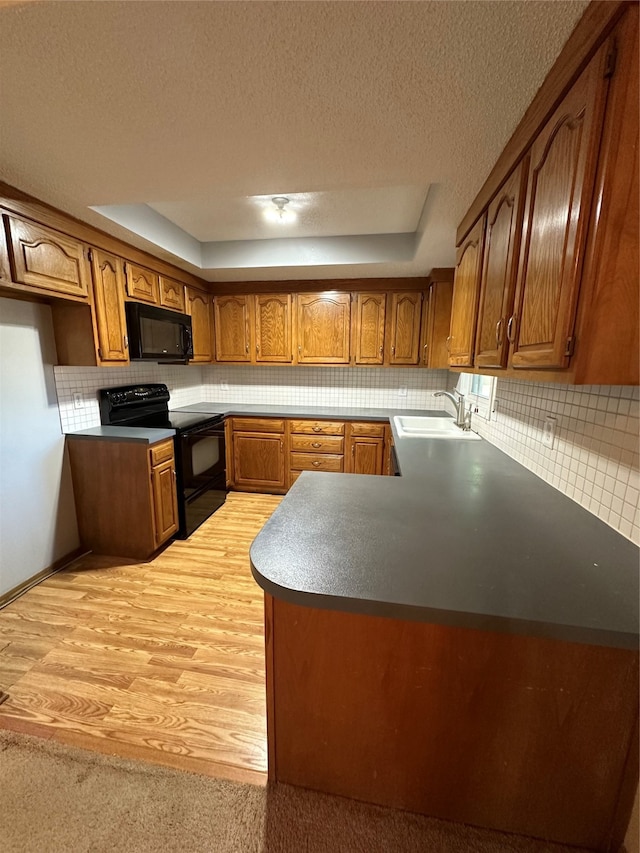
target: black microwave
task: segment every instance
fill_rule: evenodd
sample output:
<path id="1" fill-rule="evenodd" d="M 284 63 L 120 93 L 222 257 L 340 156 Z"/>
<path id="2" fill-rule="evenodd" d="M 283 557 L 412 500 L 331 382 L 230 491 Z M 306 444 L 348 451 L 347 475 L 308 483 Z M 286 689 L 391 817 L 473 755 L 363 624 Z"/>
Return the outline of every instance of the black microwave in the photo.
<path id="1" fill-rule="evenodd" d="M 157 362 L 186 362 L 193 357 L 192 325 L 190 316 L 162 308 L 135 302 L 126 302 L 127 329 L 129 340 L 129 352 L 131 360 L 147 360 Z"/>

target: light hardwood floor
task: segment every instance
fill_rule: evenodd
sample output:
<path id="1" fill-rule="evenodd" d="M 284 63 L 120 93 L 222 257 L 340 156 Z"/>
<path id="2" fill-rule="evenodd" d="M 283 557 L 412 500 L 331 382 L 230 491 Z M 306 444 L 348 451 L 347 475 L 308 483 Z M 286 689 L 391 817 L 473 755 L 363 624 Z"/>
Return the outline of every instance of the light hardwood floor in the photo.
<path id="1" fill-rule="evenodd" d="M 263 593 L 251 576 L 248 555 L 250 543 L 283 498 L 266 495 L 231 493 L 225 504 L 186 541 L 176 541 L 151 562 L 137 563 L 119 558 L 88 556 L 43 582 L 0 611 L 0 688 L 10 696 L 0 707 L 0 727 L 41 735 L 99 751 L 195 770 L 202 773 L 264 784 L 267 758 L 265 711 Z"/>

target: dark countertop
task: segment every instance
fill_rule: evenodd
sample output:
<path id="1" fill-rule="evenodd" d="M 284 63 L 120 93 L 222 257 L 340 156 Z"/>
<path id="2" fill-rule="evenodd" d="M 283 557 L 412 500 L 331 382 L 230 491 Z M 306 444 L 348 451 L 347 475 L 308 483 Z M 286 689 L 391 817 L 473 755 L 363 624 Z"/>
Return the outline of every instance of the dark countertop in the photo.
<path id="1" fill-rule="evenodd" d="M 173 409 L 173 411 L 218 414 L 229 416 L 239 415 L 292 418 L 310 418 L 342 420 L 388 421 L 391 415 L 422 416 L 426 414 L 444 416 L 448 415 L 446 411 L 432 411 L 401 409 L 379 409 L 327 406 L 323 407 L 315 406 L 291 406 L 260 404 L 243 404 L 219 402 L 201 402 Z"/>
<path id="2" fill-rule="evenodd" d="M 82 430 L 66 433 L 69 437 L 89 440 L 96 439 L 115 441 L 138 442 L 150 444 L 154 444 L 160 441 L 173 438 L 176 430 L 163 428 L 154 428 L 150 429 L 134 427 L 99 426 Z"/>
<path id="3" fill-rule="evenodd" d="M 631 542 L 486 441 L 459 441 L 394 437 L 402 477 L 383 477 L 303 472 L 251 546 L 252 573 L 260 586 L 275 597 L 301 605 L 630 649 L 638 648 L 639 550 Z M 257 413 L 290 416 L 288 407 L 255 407 Z M 317 414 L 297 406 L 295 414 Z M 332 408 L 333 417 L 347 417 Z M 386 411 L 385 418 L 399 413 Z"/>

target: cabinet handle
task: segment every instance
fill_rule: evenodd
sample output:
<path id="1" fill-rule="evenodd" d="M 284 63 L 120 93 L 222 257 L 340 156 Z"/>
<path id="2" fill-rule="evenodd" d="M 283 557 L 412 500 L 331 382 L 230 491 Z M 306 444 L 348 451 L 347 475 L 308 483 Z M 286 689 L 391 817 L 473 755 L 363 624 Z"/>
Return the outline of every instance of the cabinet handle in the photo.
<path id="1" fill-rule="evenodd" d="M 318 426 L 314 426 L 313 429 L 314 432 L 318 433 L 322 431 L 322 428 Z"/>
<path id="2" fill-rule="evenodd" d="M 312 444 L 311 446 L 315 448 L 321 448 L 322 444 L 319 442 L 312 442 Z"/>
<path id="3" fill-rule="evenodd" d="M 356 444 L 352 443 L 351 448 L 351 454 L 353 458 L 355 455 L 355 445 Z"/>
<path id="4" fill-rule="evenodd" d="M 502 318 L 500 318 L 496 324 L 495 336 L 496 338 L 496 347 L 500 348 L 501 342 L 501 338 Z"/>
<path id="5" fill-rule="evenodd" d="M 428 347 L 428 343 L 425 343 L 423 347 L 423 354 L 424 352 L 423 358 L 424 364 L 427 364 Z"/>
<path id="6" fill-rule="evenodd" d="M 515 321 L 516 316 L 514 313 L 509 319 L 507 326 L 507 339 L 511 344 L 514 341 L 513 328 Z"/>
<path id="7" fill-rule="evenodd" d="M 124 334 L 123 339 L 124 349 L 127 349 L 128 347 L 128 336 Z"/>
<path id="8" fill-rule="evenodd" d="M 249 344 L 247 343 L 245 347 L 245 351 L 247 355 L 249 352 Z"/>
<path id="9" fill-rule="evenodd" d="M 298 345 L 298 354 L 301 354 L 302 350 L 301 345 Z"/>
<path id="10" fill-rule="evenodd" d="M 256 344 L 256 353 L 259 354 L 260 350 L 259 344 Z"/>
<path id="11" fill-rule="evenodd" d="M 392 345 L 391 349 L 392 355 L 395 355 L 395 351 L 396 351 L 395 345 Z"/>
<path id="12" fill-rule="evenodd" d="M 281 452 L 284 452 L 284 443 L 282 439 L 280 442 L 281 448 Z"/>
<path id="13" fill-rule="evenodd" d="M 380 346 L 379 349 L 379 354 L 382 355 L 383 355 L 383 346 Z"/>
<path id="14" fill-rule="evenodd" d="M 446 349 L 449 354 L 450 350 L 451 336 L 447 336 L 446 341 Z"/>
<path id="15" fill-rule="evenodd" d="M 314 467 L 319 467 L 321 463 L 317 460 L 316 460 L 312 462 L 312 463 Z"/>

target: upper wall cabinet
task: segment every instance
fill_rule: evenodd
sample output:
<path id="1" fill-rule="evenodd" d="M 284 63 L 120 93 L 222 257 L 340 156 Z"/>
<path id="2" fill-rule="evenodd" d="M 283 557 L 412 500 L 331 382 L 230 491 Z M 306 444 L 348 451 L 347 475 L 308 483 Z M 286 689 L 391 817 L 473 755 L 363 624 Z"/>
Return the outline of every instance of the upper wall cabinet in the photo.
<path id="1" fill-rule="evenodd" d="M 190 287 L 186 287 L 186 312 L 191 316 L 192 324 L 192 334 L 194 355 L 191 361 L 195 363 L 209 363 L 213 361 L 213 332 L 212 297 L 209 293 Z"/>
<path id="2" fill-rule="evenodd" d="M 410 365 L 417 365 L 420 357 L 420 336 L 422 305 L 423 294 L 419 291 L 391 293 L 390 316 L 389 352 L 388 363 L 395 366 Z"/>
<path id="3" fill-rule="evenodd" d="M 486 216 L 483 216 L 472 229 L 458 250 L 455 272 L 449 344 L 449 366 L 468 367 L 473 366 L 475 335 L 475 331 L 482 265 L 483 243 Z"/>
<path id="4" fill-rule="evenodd" d="M 56 295 L 89 299 L 90 273 L 83 243 L 73 238 L 49 228 L 12 215 L 4 214 L 3 218 L 6 231 L 9 250 L 12 281 Z"/>
<path id="5" fill-rule="evenodd" d="M 158 274 L 139 266 L 127 262 L 125 266 L 126 276 L 126 292 L 129 297 L 136 300 L 156 305 L 159 303 L 159 278 Z"/>
<path id="6" fill-rule="evenodd" d="M 448 367 L 448 344 L 450 328 L 453 290 L 453 279 L 449 275 L 443 276 L 441 271 L 437 271 L 441 274 L 431 281 L 424 301 L 423 314 L 421 353 L 421 366 L 433 369 L 442 369 Z"/>
<path id="7" fill-rule="evenodd" d="M 350 317 L 351 297 L 349 293 L 316 293 L 314 294 L 298 294 L 297 299 L 297 314 L 296 331 L 298 348 L 297 359 L 298 364 L 350 364 Z"/>
<path id="8" fill-rule="evenodd" d="M 256 363 L 291 363 L 293 358 L 292 335 L 292 294 L 261 294 L 254 297 L 254 335 L 255 339 L 254 354 Z"/>
<path id="9" fill-rule="evenodd" d="M 94 286 L 95 321 L 98 346 L 98 360 L 100 364 L 125 363 L 129 362 L 129 355 L 124 304 L 124 270 L 123 261 L 115 256 L 94 248 L 91 252 L 91 262 Z"/>
<path id="10" fill-rule="evenodd" d="M 354 315 L 352 320 L 354 361 L 355 365 L 379 365 L 384 364 L 385 322 L 387 297 L 385 293 L 360 293 L 355 294 L 353 309 Z"/>
<path id="11" fill-rule="evenodd" d="M 184 314 L 185 308 L 185 285 L 172 279 L 161 276 L 159 278 L 159 296 L 160 306 L 180 312 Z"/>
<path id="12" fill-rule="evenodd" d="M 508 342 L 507 335 L 513 325 L 512 313 L 516 281 L 524 195 L 523 186 L 527 173 L 528 158 L 524 159 L 507 180 L 488 208 L 479 306 L 477 335 L 475 351 L 475 366 L 506 368 L 508 352 Z"/>
<path id="13" fill-rule="evenodd" d="M 214 310 L 216 337 L 215 357 L 218 362 L 251 362 L 250 341 L 250 296 L 244 295 L 235 296 L 215 296 L 214 301 Z"/>
<path id="14" fill-rule="evenodd" d="M 514 321 L 512 364 L 514 368 L 563 368 L 568 366 L 573 347 L 573 333 L 584 252 L 603 120 L 607 83 L 605 72 L 606 45 L 594 57 L 541 131 L 531 148 L 531 164 L 528 181 Z"/>

